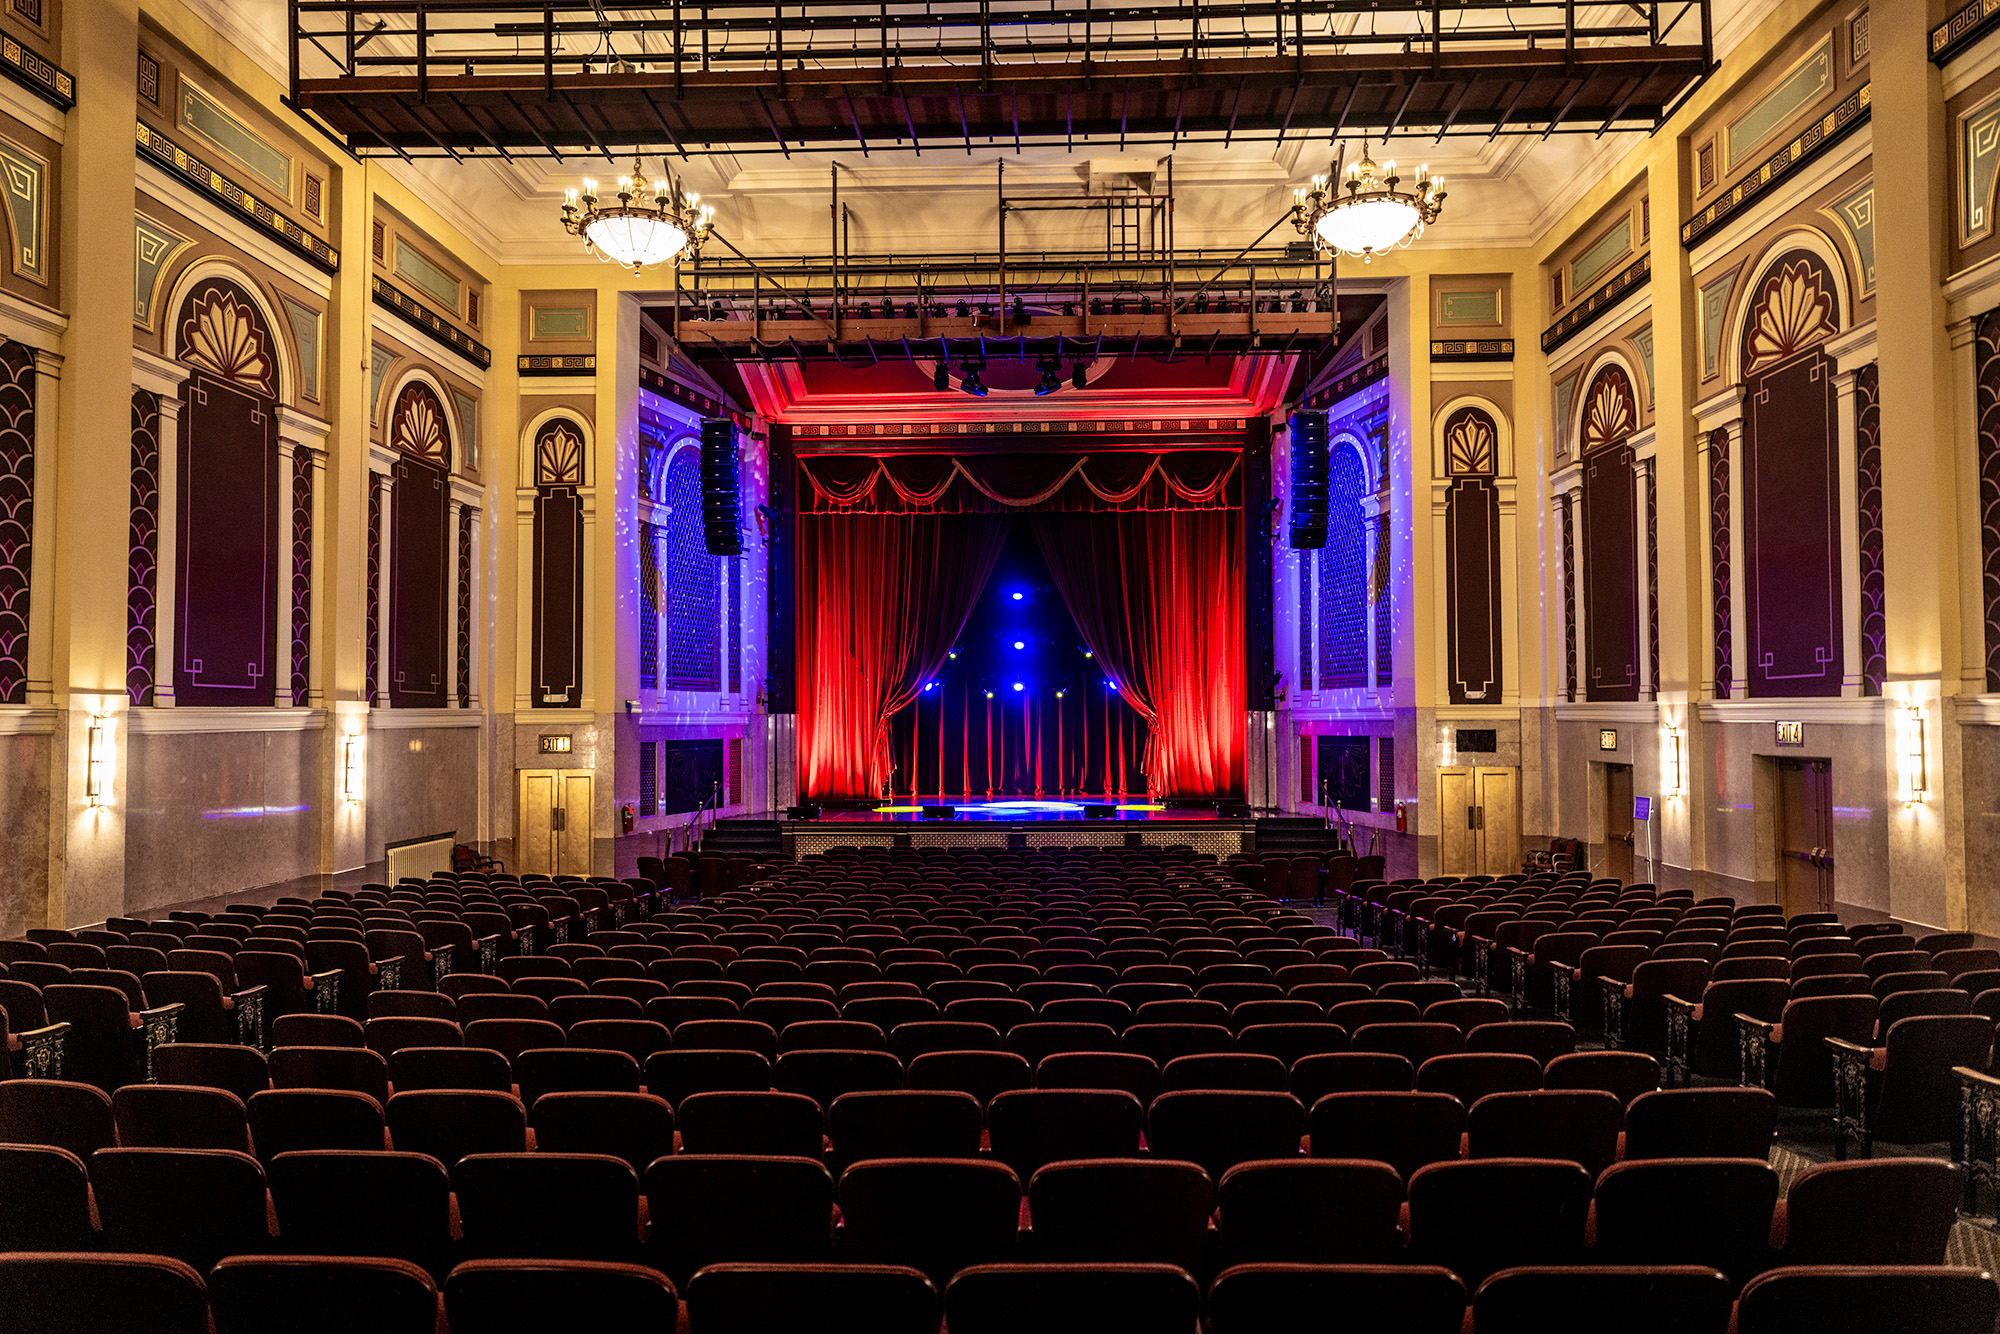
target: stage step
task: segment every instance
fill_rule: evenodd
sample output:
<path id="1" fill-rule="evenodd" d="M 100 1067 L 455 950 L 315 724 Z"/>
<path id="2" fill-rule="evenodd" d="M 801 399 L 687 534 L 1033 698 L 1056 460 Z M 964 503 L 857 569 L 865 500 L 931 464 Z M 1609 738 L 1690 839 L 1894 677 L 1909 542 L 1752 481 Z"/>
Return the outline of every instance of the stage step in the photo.
<path id="1" fill-rule="evenodd" d="M 1334 849 L 1341 845 L 1337 833 L 1329 827 L 1324 817 L 1291 816 L 1287 817 L 1261 817 L 1255 820 L 1255 846 L 1259 853 L 1307 852 Z"/>
<path id="2" fill-rule="evenodd" d="M 784 853 L 780 825 L 778 820 L 742 818 L 728 818 L 719 821 L 704 833 L 701 843 L 701 852 L 727 856 L 778 857 Z"/>

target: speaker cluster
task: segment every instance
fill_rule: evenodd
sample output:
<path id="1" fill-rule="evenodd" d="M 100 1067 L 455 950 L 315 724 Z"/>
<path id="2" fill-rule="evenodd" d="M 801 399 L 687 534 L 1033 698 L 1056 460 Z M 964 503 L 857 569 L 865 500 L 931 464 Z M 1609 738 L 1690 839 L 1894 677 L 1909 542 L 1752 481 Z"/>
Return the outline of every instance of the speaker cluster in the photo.
<path id="1" fill-rule="evenodd" d="M 1291 499 L 1290 546 L 1295 549 L 1319 549 L 1326 545 L 1328 533 L 1329 479 L 1329 447 L 1327 414 L 1323 411 L 1300 410 L 1290 414 L 1291 464 Z"/>
<path id="2" fill-rule="evenodd" d="M 727 419 L 708 419 L 701 426 L 701 482 L 704 532 L 707 551 L 713 556 L 740 556 L 743 550 L 739 508 L 739 458 L 735 424 Z"/>

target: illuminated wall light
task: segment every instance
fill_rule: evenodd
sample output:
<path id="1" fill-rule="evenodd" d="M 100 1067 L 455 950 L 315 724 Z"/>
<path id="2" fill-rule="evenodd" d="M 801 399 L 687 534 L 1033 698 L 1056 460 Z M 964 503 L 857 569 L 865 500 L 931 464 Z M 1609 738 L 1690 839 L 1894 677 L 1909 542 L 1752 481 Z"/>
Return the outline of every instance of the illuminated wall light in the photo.
<path id="1" fill-rule="evenodd" d="M 1666 796 L 1675 797 L 1684 795 L 1685 775 L 1684 737 L 1682 729 L 1676 726 L 1663 727 L 1662 766 L 1662 787 Z"/>
<path id="2" fill-rule="evenodd" d="M 363 739 L 359 734 L 351 733 L 341 736 L 341 798 L 348 805 L 358 804 L 362 797 L 361 771 Z"/>
<path id="3" fill-rule="evenodd" d="M 1928 793 L 1928 754 L 1923 712 L 1919 705 L 1912 703 L 1900 706 L 1898 749 L 1902 800 L 1907 804 L 1915 804 L 1924 800 Z"/>
<path id="4" fill-rule="evenodd" d="M 97 717 L 92 719 L 87 728 L 86 763 L 86 795 L 88 804 L 93 807 L 102 807 L 111 804 L 111 784 L 112 748 L 109 732 L 111 724 L 107 718 Z"/>

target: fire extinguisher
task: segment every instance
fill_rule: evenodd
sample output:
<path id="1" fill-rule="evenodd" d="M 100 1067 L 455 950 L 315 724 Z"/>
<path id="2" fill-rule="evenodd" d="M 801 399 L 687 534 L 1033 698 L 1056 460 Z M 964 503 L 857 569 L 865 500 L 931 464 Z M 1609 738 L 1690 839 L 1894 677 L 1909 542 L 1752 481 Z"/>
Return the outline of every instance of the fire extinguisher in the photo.
<path id="1" fill-rule="evenodd" d="M 1396 805 L 1396 831 L 1400 833 L 1407 832 L 1406 804 L 1399 801 Z"/>
<path id="2" fill-rule="evenodd" d="M 627 834 L 633 833 L 635 825 L 635 807 L 628 802 L 621 807 L 621 815 L 622 831 Z"/>

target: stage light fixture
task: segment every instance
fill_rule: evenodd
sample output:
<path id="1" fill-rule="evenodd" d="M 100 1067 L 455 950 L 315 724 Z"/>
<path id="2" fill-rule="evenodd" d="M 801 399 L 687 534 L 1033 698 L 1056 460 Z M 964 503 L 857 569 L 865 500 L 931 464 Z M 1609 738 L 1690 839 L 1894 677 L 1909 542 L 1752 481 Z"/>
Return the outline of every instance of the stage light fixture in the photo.
<path id="1" fill-rule="evenodd" d="M 1013 647 L 1017 650 L 1022 650 L 1026 647 L 1024 641 L 1017 640 L 1013 642 Z"/>
<path id="2" fill-rule="evenodd" d="M 1202 293 L 1194 299 L 1194 311 L 1198 314 L 1205 314 L 1209 311 L 1210 301 L 1206 293 Z"/>
<path id="3" fill-rule="evenodd" d="M 953 660 L 957 659 L 959 655 L 958 650 L 954 649 L 948 652 L 948 657 Z"/>
<path id="4" fill-rule="evenodd" d="M 983 397 L 987 396 L 988 390 L 983 381 L 982 377 L 985 367 L 983 362 L 966 366 L 962 372 L 961 386 L 964 391 L 972 396 Z"/>
<path id="5" fill-rule="evenodd" d="M 1229 299 L 1225 296 L 1218 298 L 1216 309 L 1218 314 L 1226 315 L 1232 313 L 1232 305 Z"/>
<path id="6" fill-rule="evenodd" d="M 720 300 L 711 303 L 709 318 L 715 321 L 721 321 L 726 319 L 726 312 Z"/>
<path id="7" fill-rule="evenodd" d="M 1063 302 L 1061 308 L 1061 314 L 1066 318 L 1073 318 L 1075 315 L 1075 302 Z"/>
<path id="8" fill-rule="evenodd" d="M 941 356 L 936 365 L 933 378 L 934 389 L 939 392 L 947 391 L 950 386 L 948 358 Z"/>
<path id="9" fill-rule="evenodd" d="M 1094 316 L 1101 316 L 1105 314 L 1105 305 L 1102 297 L 1091 299 L 1090 306 L 1090 313 Z"/>
<path id="10" fill-rule="evenodd" d="M 1116 682 L 1108 679 L 1104 682 L 1108 690 L 1113 692 L 1117 692 L 1119 688 Z"/>
<path id="11" fill-rule="evenodd" d="M 979 308 L 979 316 L 982 321 L 990 321 L 993 316 L 993 310 L 990 303 L 982 303 Z"/>
<path id="12" fill-rule="evenodd" d="M 1066 691 L 1059 689 L 1055 693 L 1055 697 L 1060 700 L 1064 698 Z"/>
<path id="13" fill-rule="evenodd" d="M 1307 304 L 1301 292 L 1296 291 L 1290 295 L 1292 313 L 1304 313 L 1307 309 Z"/>
<path id="14" fill-rule="evenodd" d="M 1012 595 L 1012 600 L 1019 601 L 1023 600 L 1023 594 L 1019 592 L 1014 592 Z"/>
<path id="15" fill-rule="evenodd" d="M 895 313 L 895 307 L 892 299 L 886 296 L 882 299 L 881 306 L 882 318 L 887 319 L 893 318 Z"/>
<path id="16" fill-rule="evenodd" d="M 1086 375 L 1086 363 L 1080 360 L 1072 364 L 1071 383 L 1073 388 L 1082 389 L 1086 387 L 1087 380 Z"/>
<path id="17" fill-rule="evenodd" d="M 989 689 L 984 691 L 985 698 L 990 699 L 994 698 L 994 692 Z"/>
<path id="18" fill-rule="evenodd" d="M 1018 681 L 1013 683 L 1013 689 L 1018 692 L 1025 690 L 1024 689 L 1024 683 Z"/>
<path id="19" fill-rule="evenodd" d="M 1153 304 L 1149 295 L 1142 295 L 1140 299 L 1139 312 L 1142 315 L 1151 315 L 1153 312 Z"/>
<path id="20" fill-rule="evenodd" d="M 859 318 L 866 320 L 872 320 L 876 314 L 874 308 L 871 304 L 865 303 L 858 307 L 856 313 Z"/>
<path id="21" fill-rule="evenodd" d="M 1125 312 L 1125 307 L 1122 295 L 1114 296 L 1111 305 L 1111 313 L 1115 316 L 1122 316 Z"/>
<path id="22" fill-rule="evenodd" d="M 1037 396 L 1045 396 L 1056 391 L 1061 387 L 1059 362 L 1052 358 L 1044 358 L 1037 361 L 1037 367 L 1040 372 L 1040 377 L 1034 391 Z"/>
<path id="23" fill-rule="evenodd" d="M 1028 325 L 1031 321 L 1031 317 L 1021 296 L 1016 296 L 1013 300 L 1012 317 L 1015 325 Z"/>
<path id="24" fill-rule="evenodd" d="M 970 318 L 971 314 L 971 309 L 969 303 L 961 299 L 956 303 L 955 313 L 958 318 Z"/>
<path id="25" fill-rule="evenodd" d="M 929 692 L 935 688 L 936 682 L 933 681 L 924 683 L 923 689 L 925 692 Z"/>

